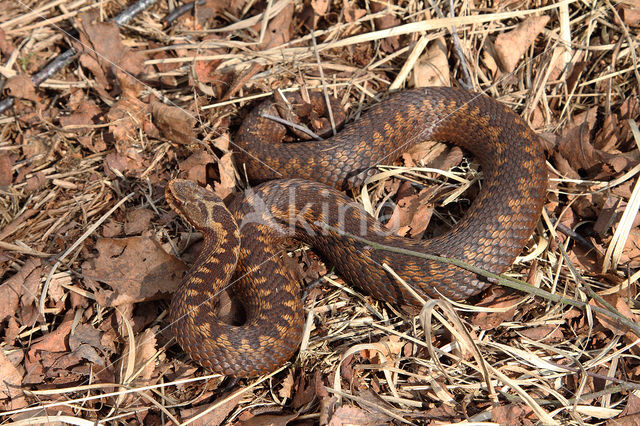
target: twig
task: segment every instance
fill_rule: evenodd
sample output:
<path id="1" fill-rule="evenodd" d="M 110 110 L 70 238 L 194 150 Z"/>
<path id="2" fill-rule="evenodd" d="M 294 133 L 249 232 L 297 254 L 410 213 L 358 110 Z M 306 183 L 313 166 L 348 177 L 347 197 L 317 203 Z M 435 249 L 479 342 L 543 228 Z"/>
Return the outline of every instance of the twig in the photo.
<path id="1" fill-rule="evenodd" d="M 454 50 L 460 62 L 460 65 L 464 75 L 464 81 L 458 81 L 466 90 L 472 90 L 473 86 L 467 64 L 457 32 L 457 28 L 455 24 L 451 24 L 451 28 L 447 28 L 452 37 Z M 441 19 L 445 19 L 444 15 L 441 10 L 435 2 L 431 1 L 432 6 Z M 455 8 L 453 0 L 449 0 L 450 17 L 455 19 Z"/>
<path id="2" fill-rule="evenodd" d="M 178 18 L 194 9 L 196 2 L 187 3 L 175 8 L 167 15 L 163 18 L 164 26 L 167 27 L 171 24 Z M 205 0 L 198 1 L 198 5 L 205 5 Z"/>
<path id="3" fill-rule="evenodd" d="M 551 218 L 552 223 L 556 226 L 557 230 L 569 237 L 573 239 L 584 247 L 590 250 L 594 250 L 595 248 L 593 244 L 584 237 L 578 233 L 562 223 L 558 222 L 556 218 Z"/>
<path id="4" fill-rule="evenodd" d="M 304 133 L 319 141 L 325 140 L 324 139 L 306 127 L 281 118 L 267 113 L 262 113 L 259 115 L 263 118 L 269 119 L 284 125 L 291 127 Z"/>
<path id="5" fill-rule="evenodd" d="M 464 88 L 468 90 L 472 90 L 473 86 L 465 57 L 459 39 L 456 26 L 453 23 L 450 29 L 456 54 L 460 62 L 460 65 L 464 75 L 464 81 L 460 82 Z M 450 14 L 451 18 L 455 18 L 455 9 L 453 0 L 450 0 L 449 3 L 450 10 Z"/>

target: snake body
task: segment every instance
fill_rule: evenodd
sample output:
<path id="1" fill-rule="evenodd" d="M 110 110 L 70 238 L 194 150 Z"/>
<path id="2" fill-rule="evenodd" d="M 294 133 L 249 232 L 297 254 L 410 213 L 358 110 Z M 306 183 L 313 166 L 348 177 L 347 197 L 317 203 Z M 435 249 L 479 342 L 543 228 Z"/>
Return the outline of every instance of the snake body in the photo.
<path id="1" fill-rule="evenodd" d="M 386 245 L 457 259 L 497 274 L 505 273 L 522 249 L 535 227 L 544 201 L 547 181 L 544 156 L 532 129 L 514 112 L 488 97 L 452 88 L 430 88 L 402 91 L 377 104 L 335 136 L 320 142 L 282 143 L 285 127 L 260 116 L 265 112 L 276 113 L 273 102 L 267 100 L 252 111 L 243 122 L 234 140 L 243 150 L 237 157 L 252 181 L 265 181 L 236 198 L 228 208 L 212 193 L 186 180 L 173 180 L 166 187 L 166 197 L 171 207 L 204 234 L 204 248 L 173 297 L 170 314 L 174 332 L 182 348 L 196 361 L 213 371 L 238 377 L 250 377 L 275 370 L 296 352 L 303 331 L 303 314 L 298 284 L 281 260 L 281 239 L 293 237 L 309 244 L 348 281 L 376 298 L 402 305 L 420 303 L 381 266 L 386 263 L 422 297 L 444 296 L 459 300 L 476 294 L 490 284 L 477 275 L 456 266 L 377 249 L 324 225 Z M 484 179 L 482 188 L 464 218 L 450 232 L 429 240 L 415 241 L 392 235 L 340 190 L 363 182 L 376 164 L 390 163 L 415 143 L 429 139 L 454 143 L 470 151 L 481 163 Z M 244 306 L 245 322 L 239 325 L 228 324 L 216 318 L 217 293 L 228 286 Z M 320 104 L 318 95 L 311 97 L 315 104 Z M 291 103 L 301 101 L 297 94 Z"/>

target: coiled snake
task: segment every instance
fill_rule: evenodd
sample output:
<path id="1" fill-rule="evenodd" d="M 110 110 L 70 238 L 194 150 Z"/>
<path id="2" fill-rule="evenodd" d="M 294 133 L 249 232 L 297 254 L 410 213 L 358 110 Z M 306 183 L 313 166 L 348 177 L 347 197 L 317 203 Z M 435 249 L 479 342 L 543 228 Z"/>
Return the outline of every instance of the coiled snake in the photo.
<path id="1" fill-rule="evenodd" d="M 324 227 L 323 223 L 382 244 L 454 258 L 497 274 L 505 273 L 530 237 L 541 212 L 547 184 L 544 155 L 533 131 L 512 111 L 486 96 L 450 88 L 427 88 L 398 92 L 374 107 L 333 137 L 320 142 L 280 143 L 286 131 L 282 125 L 261 117 L 262 112 L 276 113 L 273 101 L 266 101 L 253 110 L 243 122 L 234 141 L 243 150 L 235 157 L 240 170 L 245 170 L 250 180 L 265 181 L 234 200 L 228 210 L 217 196 L 189 181 L 175 179 L 166 186 L 166 198 L 171 207 L 204 234 L 204 247 L 174 296 L 169 313 L 174 333 L 183 349 L 201 365 L 216 372 L 246 378 L 271 371 L 288 360 L 298 348 L 303 328 L 303 312 L 298 284 L 282 262 L 279 241 L 292 236 L 311 245 L 346 280 L 379 299 L 402 304 L 418 304 L 411 294 L 394 280 L 381 265 L 387 264 L 422 296 L 463 299 L 482 291 L 489 283 L 472 273 L 452 265 L 379 250 Z M 480 162 L 484 177 L 482 188 L 465 217 L 450 232 L 429 240 L 416 241 L 389 235 L 380 224 L 338 189 L 361 184 L 376 164 L 392 162 L 414 143 L 429 139 L 450 142 L 468 149 Z M 246 321 L 240 325 L 227 324 L 216 317 L 217 294 L 227 286 L 243 304 Z M 313 95 L 314 103 L 322 105 L 321 96 Z M 292 96 L 292 103 L 299 103 L 300 95 Z"/>

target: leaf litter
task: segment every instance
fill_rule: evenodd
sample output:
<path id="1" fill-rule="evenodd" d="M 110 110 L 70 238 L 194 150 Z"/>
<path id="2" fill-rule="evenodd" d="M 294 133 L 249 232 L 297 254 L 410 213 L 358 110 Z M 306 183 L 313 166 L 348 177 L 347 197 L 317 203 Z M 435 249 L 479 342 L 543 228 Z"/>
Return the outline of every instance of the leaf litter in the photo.
<path id="1" fill-rule="evenodd" d="M 14 96 L 14 108 L 0 116 L 0 298 L 0 419 L 17 423 L 61 420 L 139 423 L 268 424 L 310 423 L 331 424 L 437 424 L 454 422 L 636 424 L 639 416 L 638 310 L 637 287 L 640 248 L 638 176 L 640 159 L 638 45 L 640 13 L 635 2 L 560 2 L 543 6 L 533 2 L 494 1 L 475 4 L 437 1 L 422 5 L 413 2 L 283 1 L 270 2 L 204 2 L 162 27 L 170 5 L 162 1 L 136 15 L 125 27 L 106 21 L 122 11 L 123 4 L 111 1 L 82 6 L 80 2 L 60 1 L 29 9 L 16 3 L 0 11 L 0 54 L 4 96 Z M 210 185 L 223 199 L 239 191 L 245 176 L 231 155 L 234 131 L 250 107 L 277 89 L 323 89 L 340 100 L 352 121 L 390 90 L 453 82 L 483 91 L 514 109 L 535 128 L 546 151 L 550 180 L 547 203 L 536 232 L 509 274 L 546 293 L 495 286 L 472 300 L 430 305 L 427 324 L 388 301 L 377 301 L 353 289 L 303 246 L 290 247 L 291 262 L 306 285 L 307 336 L 298 357 L 269 376 L 239 382 L 232 388 L 192 363 L 166 331 L 168 298 L 197 252 L 199 237 L 166 206 L 162 195 L 166 181 L 177 176 Z M 473 161 L 456 148 L 430 142 L 421 145 L 392 165 L 384 165 L 359 196 L 367 208 L 404 237 L 417 239 L 445 232 L 460 219 L 477 189 L 480 176 Z M 31 76 L 70 46 L 80 54 L 66 67 L 36 85 Z"/>

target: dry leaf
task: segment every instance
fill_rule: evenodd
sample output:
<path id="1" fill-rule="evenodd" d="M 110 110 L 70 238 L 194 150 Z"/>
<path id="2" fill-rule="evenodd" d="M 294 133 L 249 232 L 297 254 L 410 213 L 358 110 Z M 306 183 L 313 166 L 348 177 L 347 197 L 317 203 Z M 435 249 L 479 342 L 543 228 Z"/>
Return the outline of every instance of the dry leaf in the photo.
<path id="1" fill-rule="evenodd" d="M 53 331 L 45 335 L 42 339 L 31 345 L 27 353 L 25 362 L 25 366 L 32 363 L 36 363 L 49 353 L 68 352 L 69 348 L 67 344 L 68 338 L 72 328 L 74 312 L 72 311 L 68 311 L 64 318 L 63 322 Z M 51 365 L 44 365 L 48 368 Z"/>
<path id="2" fill-rule="evenodd" d="M 619 416 L 606 422 L 606 426 L 636 426 L 640 424 L 640 398 L 631 391 L 628 396 L 628 400 L 625 407 L 622 411 Z"/>
<path id="3" fill-rule="evenodd" d="M 0 188 L 5 188 L 12 184 L 13 178 L 13 172 L 12 168 L 14 164 L 13 158 L 8 151 L 0 151 Z"/>
<path id="4" fill-rule="evenodd" d="M 155 329 L 157 332 L 158 326 L 153 329 L 145 329 L 143 333 L 135 337 L 135 354 L 134 365 L 132 369 L 134 376 L 130 377 L 122 377 L 120 381 L 135 386 L 142 387 L 154 384 L 152 379 L 155 369 L 155 363 L 153 359 L 157 352 L 156 347 L 157 342 Z M 128 394 L 118 404 L 125 407 L 137 404 L 141 398 L 138 394 Z M 121 359 L 123 366 L 118 369 L 122 372 L 126 372 L 128 368 L 127 364 L 130 358 L 124 355 Z M 124 349 L 123 354 L 129 354 L 129 345 Z M 147 394 L 147 398 L 152 397 L 151 391 L 142 391 Z"/>
<path id="5" fill-rule="evenodd" d="M 131 141 L 136 139 L 145 120 L 145 115 L 148 111 L 148 105 L 133 97 L 124 96 L 113 105 L 107 114 L 107 118 L 109 122 L 109 129 L 119 144 L 115 145 L 119 153 L 124 155 L 127 148 L 131 146 Z"/>
<path id="6" fill-rule="evenodd" d="M 119 27 L 113 22 L 100 22 L 97 12 L 91 11 L 80 15 L 79 23 L 81 43 L 74 43 L 77 51 L 82 53 L 80 61 L 92 71 L 97 79 L 102 93 L 109 97 L 105 89 L 112 86 L 108 76 L 115 75 L 123 92 L 128 92 L 131 97 L 137 96 L 143 85 L 135 77 L 144 71 L 144 57 L 138 52 L 133 51 L 122 43 Z M 90 49 L 84 48 L 90 45 Z"/>
<path id="7" fill-rule="evenodd" d="M 254 426 L 286 426 L 290 422 L 298 417 L 298 413 L 294 413 L 290 414 L 263 414 L 249 417 L 248 415 L 241 418 L 240 419 L 239 425 Z"/>
<path id="8" fill-rule="evenodd" d="M 151 220 L 155 215 L 153 211 L 149 209 L 142 208 L 133 210 L 127 213 L 127 217 L 124 224 L 124 231 L 126 235 L 130 235 L 137 234 L 141 233 L 149 229 L 149 224 Z"/>
<path id="9" fill-rule="evenodd" d="M 357 407 L 342 406 L 337 408 L 331 417 L 328 425 L 331 426 L 356 425 L 360 425 L 364 426 L 369 425 L 380 425 L 380 420 L 369 413 Z M 388 417 L 380 414 L 381 417 L 389 419 Z"/>
<path id="10" fill-rule="evenodd" d="M 375 18 L 375 23 L 378 30 L 382 30 L 392 28 L 401 24 L 400 20 L 390 11 L 389 13 L 379 18 Z M 381 43 L 381 48 L 383 51 L 388 53 L 397 51 L 400 47 L 400 40 L 399 36 L 391 36 L 383 39 Z M 382 11 L 386 9 L 390 9 L 389 6 L 393 4 L 390 0 L 383 2 L 378 0 L 370 3 L 371 10 L 375 13 Z"/>
<path id="11" fill-rule="evenodd" d="M 69 345 L 71 350 L 74 355 L 81 359 L 85 359 L 94 364 L 102 366 L 105 366 L 105 361 L 101 354 L 105 349 L 101 342 L 101 338 L 102 332 L 89 324 L 78 324 L 69 337 Z"/>
<path id="12" fill-rule="evenodd" d="M 384 336 L 379 342 L 370 344 L 376 349 L 367 349 L 362 351 L 362 356 L 374 363 L 379 363 L 388 362 L 390 358 L 396 358 L 402 353 L 402 349 L 405 343 L 399 336 L 393 335 L 388 336 Z M 383 356 L 387 361 L 380 357 Z"/>
<path id="13" fill-rule="evenodd" d="M 0 351 L 0 399 L 9 398 L 13 399 L 17 396 L 22 394 L 22 382 L 23 374 L 20 373 L 19 369 L 14 366 L 1 349 Z"/>
<path id="14" fill-rule="evenodd" d="M 440 39 L 435 39 L 428 47 L 426 51 L 415 64 L 413 70 L 413 85 L 416 87 L 441 86 L 450 86 L 450 73 L 446 47 L 445 43 Z"/>
<path id="15" fill-rule="evenodd" d="M 215 162 L 216 158 L 206 150 L 202 149 L 195 152 L 186 159 L 179 163 L 179 169 L 186 174 L 187 179 L 203 185 L 207 183 L 207 178 L 206 167 L 207 165 Z"/>
<path id="16" fill-rule="evenodd" d="M 595 314 L 596 319 L 606 328 L 617 335 L 624 335 L 629 330 L 625 325 L 610 317 L 596 311 Z M 640 321 L 640 318 L 633 314 L 628 305 L 622 297 L 614 296 L 616 301 L 612 303 L 619 312 L 625 317 L 637 323 Z M 590 299 L 589 304 L 595 306 L 600 306 L 594 299 Z M 610 304 L 612 300 L 608 300 Z"/>
<path id="17" fill-rule="evenodd" d="M 344 17 L 347 23 L 353 23 L 363 17 L 368 12 L 364 9 L 358 8 L 355 3 L 347 0 L 343 0 L 343 6 L 342 6 Z"/>
<path id="18" fill-rule="evenodd" d="M 197 406 L 180 410 L 181 416 L 184 419 L 189 419 L 198 415 L 205 410 L 209 412 L 205 415 L 199 418 L 197 423 L 191 423 L 197 426 L 218 426 L 224 423 L 229 415 L 238 405 L 243 395 L 238 395 L 217 406 L 215 410 L 211 411 L 209 408 L 210 403 L 205 404 L 205 407 Z M 218 399 L 221 400 L 226 399 L 229 395 L 223 395 Z M 212 403 L 216 404 L 217 400 Z"/>
<path id="19" fill-rule="evenodd" d="M 278 394 L 281 398 L 285 398 L 287 399 L 291 398 L 294 382 L 293 372 L 289 370 L 289 372 L 285 378 L 281 383 L 282 387 L 278 392 Z"/>
<path id="20" fill-rule="evenodd" d="M 214 185 L 214 192 L 222 199 L 224 199 L 232 193 L 236 183 L 235 180 L 235 170 L 232 159 L 232 153 L 230 152 L 223 155 L 218 162 L 218 167 L 220 175 L 220 183 L 216 182 Z"/>
<path id="21" fill-rule="evenodd" d="M 564 336 L 561 329 L 557 327 L 551 326 L 541 326 L 519 330 L 518 333 L 530 339 L 537 341 L 542 341 L 546 343 L 550 343 L 562 341 L 564 338 Z"/>
<path id="22" fill-rule="evenodd" d="M 169 106 L 156 101 L 151 106 L 154 122 L 165 137 L 173 142 L 181 144 L 188 144 L 192 143 L 196 140 L 195 135 L 195 130 L 196 118 L 188 112 L 180 108 L 173 106 Z"/>
<path id="23" fill-rule="evenodd" d="M 92 126 L 94 123 L 93 118 L 101 114 L 101 111 L 94 101 L 86 98 L 86 94 L 81 90 L 75 90 L 72 95 L 69 101 L 69 105 L 73 113 L 67 116 L 60 117 L 60 123 L 63 127 L 74 126 Z M 88 132 L 89 129 L 74 130 L 79 133 Z"/>
<path id="24" fill-rule="evenodd" d="M 34 130 L 30 129 L 25 132 L 21 146 L 23 155 L 28 159 L 38 164 L 42 163 L 44 160 L 49 148 L 40 136 Z"/>
<path id="25" fill-rule="evenodd" d="M 9 94 L 14 97 L 20 99 L 25 99 L 33 101 L 37 103 L 40 101 L 40 97 L 36 94 L 35 90 L 35 86 L 29 76 L 21 74 L 7 79 L 3 89 Z"/>
<path id="26" fill-rule="evenodd" d="M 97 300 L 102 306 L 109 307 L 161 298 L 174 292 L 180 282 L 185 269 L 184 264 L 175 257 L 168 254 L 163 250 L 160 244 L 153 239 L 142 237 L 131 237 L 119 239 L 103 238 L 98 240 L 95 247 L 99 255 L 82 263 L 82 270 L 86 285 L 93 290 Z M 103 287 L 100 283 L 107 284 L 109 288 Z"/>
<path id="27" fill-rule="evenodd" d="M 473 316 L 471 322 L 477 326 L 484 330 L 489 330 L 498 327 L 502 322 L 511 320 L 514 316 L 516 307 L 520 296 L 507 293 L 502 289 L 495 289 L 491 292 L 486 294 L 484 299 L 476 305 L 483 307 L 487 307 L 498 310 L 494 312 L 479 312 Z"/>
<path id="28" fill-rule="evenodd" d="M 597 107 L 593 107 L 584 113 L 575 117 L 574 121 L 578 124 L 574 127 L 564 130 L 562 138 L 558 146 L 558 151 L 564 158 L 568 160 L 574 170 L 583 169 L 588 169 L 603 162 L 598 152 L 592 144 L 590 135 L 596 119 Z"/>
<path id="29" fill-rule="evenodd" d="M 3 300 L 0 304 L 0 323 L 17 312 L 19 304 L 23 307 L 32 303 L 36 300 L 42 272 L 41 267 L 41 260 L 38 258 L 29 258 L 18 272 L 9 278 L 0 285 L 0 300 Z"/>
<path id="30" fill-rule="evenodd" d="M 619 8 L 619 14 L 623 21 L 625 25 L 633 27 L 640 27 L 640 5 L 637 1 L 631 0 L 635 2 L 632 4 L 628 4 L 622 3 L 618 4 Z M 619 21 L 615 23 L 619 25 Z M 615 21 L 618 21 L 617 16 Z"/>
<path id="31" fill-rule="evenodd" d="M 532 16 L 527 18 L 514 29 L 508 32 L 498 35 L 495 42 L 495 50 L 497 54 L 498 61 L 501 67 L 502 71 L 511 73 L 515 70 L 521 58 L 527 50 L 534 42 L 537 36 L 544 28 L 551 18 L 545 14 L 541 16 Z"/>
<path id="32" fill-rule="evenodd" d="M 7 39 L 6 34 L 4 30 L 0 29 L 0 53 L 2 53 L 2 55 L 8 56 L 12 54 L 15 49 L 14 45 L 11 41 Z"/>
<path id="33" fill-rule="evenodd" d="M 532 409 L 524 404 L 509 404 L 505 405 L 500 405 L 494 406 L 491 410 L 492 417 L 491 420 L 496 424 L 505 425 L 510 424 L 525 425 L 529 424 L 533 425 L 532 421 L 528 421 L 527 416 L 532 413 Z"/>
<path id="34" fill-rule="evenodd" d="M 634 269 L 640 267 L 640 231 L 637 227 L 631 229 L 628 235 L 627 240 L 623 249 L 620 259 L 619 264 Z"/>
<path id="35" fill-rule="evenodd" d="M 418 197 L 416 193 L 402 196 L 398 201 L 391 216 L 385 226 L 388 230 L 393 231 L 396 235 L 403 236 L 409 231 L 409 225 L 418 206 Z M 401 188 L 404 186 L 406 189 L 407 185 L 402 185 Z M 411 188 L 410 183 L 407 187 Z"/>

